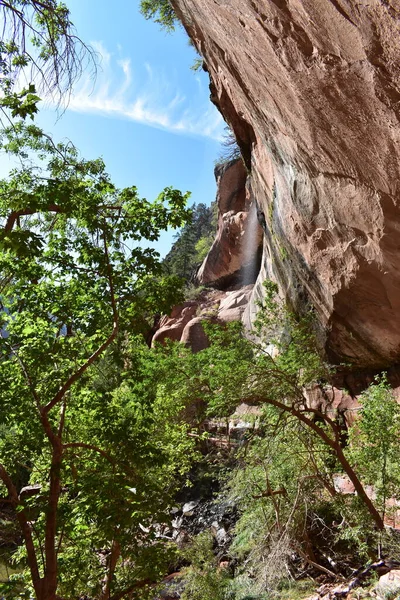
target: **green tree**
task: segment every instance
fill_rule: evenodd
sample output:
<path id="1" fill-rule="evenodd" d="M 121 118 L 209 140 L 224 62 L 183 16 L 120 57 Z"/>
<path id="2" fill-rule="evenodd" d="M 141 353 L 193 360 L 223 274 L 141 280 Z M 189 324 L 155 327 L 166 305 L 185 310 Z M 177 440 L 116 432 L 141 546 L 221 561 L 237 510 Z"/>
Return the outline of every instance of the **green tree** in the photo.
<path id="1" fill-rule="evenodd" d="M 149 350 L 135 334 L 147 331 L 147 319 L 181 299 L 181 287 L 175 276 L 164 276 L 158 254 L 145 244 L 157 240 L 161 230 L 181 227 L 190 215 L 185 205 L 188 195 L 167 187 L 153 203 L 139 197 L 135 186 L 119 190 L 111 181 L 101 160 L 83 160 L 71 143 L 57 144 L 36 125 L 25 122 L 36 114 L 39 100 L 34 82 L 18 90 L 19 76 L 22 70 L 28 81 L 35 79 L 48 92 L 66 93 L 92 55 L 76 36 L 66 6 L 53 0 L 0 2 L 4 25 L 0 45 L 0 108 L 4 127 L 0 134 L 1 151 L 17 158 L 18 167 L 0 182 L 0 381 L 0 476 L 2 497 L 13 509 L 24 541 L 15 558 L 28 567 L 0 591 L 6 598 L 33 597 L 42 600 L 77 597 L 81 592 L 100 599 L 118 599 L 155 582 L 172 556 L 168 544 L 158 538 L 156 526 L 167 519 L 166 508 L 184 472 L 189 468 L 193 440 L 186 436 L 187 425 L 178 419 L 182 405 L 171 401 L 157 389 L 155 372 Z"/>
<path id="2" fill-rule="evenodd" d="M 164 259 L 164 263 L 168 271 L 175 274 L 182 279 L 187 281 L 190 280 L 193 273 L 193 265 L 196 253 L 195 247 L 196 243 L 196 238 L 195 229 L 192 222 L 184 227 L 182 231 L 176 234 L 174 243 L 170 251 Z"/>
<path id="3" fill-rule="evenodd" d="M 135 186 L 120 190 L 112 183 L 101 160 L 82 160 L 71 143 L 57 144 L 34 124 L 25 124 L 24 117 L 35 112 L 36 98 L 32 98 L 32 107 L 26 112 L 21 103 L 16 108 L 12 125 L 1 132 L 1 150 L 18 157 L 22 167 L 13 170 L 8 178 L 0 181 L 0 267 L 1 305 L 0 322 L 1 402 L 0 477 L 7 500 L 15 511 L 22 533 L 33 590 L 37 600 L 54 600 L 62 588 L 75 595 L 80 574 L 91 572 L 87 586 L 100 598 L 119 598 L 124 588 L 148 581 L 148 560 L 141 559 L 147 549 L 155 549 L 158 541 L 145 545 L 142 538 L 155 533 L 142 524 L 163 511 L 165 490 L 172 488 L 175 475 L 187 465 L 188 448 L 179 453 L 181 424 L 175 432 L 155 423 L 166 419 L 155 392 L 140 393 L 145 377 L 142 366 L 136 374 L 142 384 L 135 383 L 135 351 L 124 358 L 124 349 L 131 334 L 145 330 L 147 316 L 166 310 L 180 298 L 180 287 L 175 276 L 162 276 L 162 266 L 156 251 L 143 245 L 143 240 L 154 241 L 166 227 L 181 227 L 188 216 L 187 195 L 167 187 L 153 203 L 139 197 Z M 93 376 L 100 367 L 100 358 L 118 356 L 121 372 L 110 389 L 103 391 Z M 141 549 L 134 559 L 135 568 L 127 575 L 113 576 L 118 562 L 121 566 L 122 547 Z M 30 499 L 19 492 L 21 477 L 39 491 Z M 122 384 L 121 375 L 131 363 L 132 385 Z M 106 552 L 107 573 L 99 561 L 99 551 Z M 156 570 L 161 568 L 155 552 L 152 562 Z M 166 441 L 166 434 L 175 441 L 173 447 Z M 140 536 L 139 523 L 147 530 Z"/>
<path id="4" fill-rule="evenodd" d="M 168 272 L 176 275 L 187 281 L 194 277 L 196 270 L 200 265 L 212 244 L 216 228 L 215 209 L 214 204 L 209 207 L 201 203 L 192 207 L 190 221 L 176 234 L 174 243 L 170 251 L 164 259 L 165 266 Z"/>
<path id="5" fill-rule="evenodd" d="M 371 388 L 363 401 L 363 416 L 355 426 L 349 449 L 342 423 L 329 403 L 317 406 L 309 401 L 308 391 L 316 385 L 328 386 L 333 370 L 321 360 L 311 314 L 298 319 L 277 298 L 277 287 L 268 282 L 258 324 L 259 343 L 246 339 L 238 322 L 222 327 L 204 323 L 210 346 L 195 354 L 178 344 L 158 349 L 163 358 L 161 372 L 170 373 L 165 387 L 176 399 L 185 398 L 192 404 L 192 417 L 200 432 L 207 431 L 208 420 L 215 419 L 220 423 L 234 413 L 237 405 L 245 402 L 259 407 L 257 428 L 250 429 L 241 441 L 226 446 L 235 449 L 235 468 L 227 474 L 229 499 L 238 507 L 240 515 L 230 553 L 246 564 L 244 572 L 237 568 L 240 578 L 250 569 L 257 594 L 277 585 L 285 579 L 294 554 L 304 563 L 334 578 L 336 569 L 325 558 L 338 550 L 345 533 L 349 549 L 349 541 L 357 547 L 371 550 L 384 526 L 384 501 L 389 494 L 398 497 L 398 407 L 386 385 Z M 209 560 L 207 567 L 193 565 L 190 593 L 196 598 L 197 580 L 203 568 L 208 582 L 220 576 Z M 358 494 L 342 496 L 335 490 L 334 475 L 346 473 Z M 371 483 L 377 485 L 378 499 L 371 499 L 366 486 Z M 382 499 L 383 483 L 386 487 Z"/>
<path id="6" fill-rule="evenodd" d="M 227 597 L 226 594 L 229 578 L 227 571 L 223 568 L 219 568 L 218 564 L 218 560 L 213 552 L 213 540 L 210 532 L 203 532 L 194 538 L 185 550 L 183 554 L 186 559 L 190 562 L 190 567 L 186 568 L 183 573 L 185 585 L 184 590 L 181 596 L 182 600 L 223 600 Z"/>
<path id="7" fill-rule="evenodd" d="M 309 435 L 320 443 L 339 469 L 343 470 L 351 481 L 372 522 L 381 531 L 384 526 L 382 516 L 367 492 L 355 465 L 343 447 L 343 431 L 341 425 L 327 407 L 313 407 L 307 400 L 307 388 L 318 382 L 328 382 L 331 374 L 329 368 L 321 359 L 316 338 L 313 332 L 311 315 L 299 319 L 284 307 L 278 299 L 276 286 L 270 282 L 266 286 L 265 302 L 260 308 L 259 332 L 261 336 L 267 335 L 268 343 L 276 345 L 273 352 L 263 337 L 259 344 L 245 339 L 242 334 L 240 324 L 234 324 L 224 328 L 206 327 L 211 346 L 193 356 L 186 356 L 179 350 L 179 380 L 171 383 L 176 388 L 176 393 L 202 399 L 206 416 L 229 416 L 241 402 L 270 407 L 283 419 L 290 417 Z M 171 365 L 170 372 L 175 372 Z"/>
<path id="8" fill-rule="evenodd" d="M 359 417 L 354 423 L 349 432 L 349 453 L 365 483 L 373 486 L 377 495 L 377 500 L 383 519 L 386 512 L 386 503 L 389 497 L 398 498 L 400 491 L 400 452 L 399 448 L 400 424 L 400 407 L 387 380 L 387 376 L 377 376 L 373 383 L 359 398 L 361 406 Z"/>
<path id="9" fill-rule="evenodd" d="M 162 28 L 169 32 L 174 31 L 178 20 L 175 12 L 169 0 L 141 0 L 140 5 L 142 14 L 146 19 L 150 19 L 161 25 Z"/>

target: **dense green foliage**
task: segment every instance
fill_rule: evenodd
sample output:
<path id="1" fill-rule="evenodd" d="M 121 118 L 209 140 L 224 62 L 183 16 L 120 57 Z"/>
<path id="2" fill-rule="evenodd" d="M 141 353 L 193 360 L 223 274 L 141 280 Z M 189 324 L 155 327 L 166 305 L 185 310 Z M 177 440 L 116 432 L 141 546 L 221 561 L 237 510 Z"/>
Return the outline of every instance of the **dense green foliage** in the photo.
<path id="1" fill-rule="evenodd" d="M 306 390 L 329 381 L 332 371 L 320 358 L 311 315 L 298 319 L 277 300 L 275 284 L 266 285 L 265 301 L 260 308 L 258 328 L 261 343 L 244 339 L 239 323 L 222 328 L 205 324 L 211 347 L 195 354 L 177 345 L 172 345 L 165 354 L 168 376 L 167 389 L 177 397 L 191 398 L 192 405 L 196 406 L 196 422 L 201 432 L 210 420 L 220 422 L 233 414 L 238 404 L 245 402 L 258 407 L 258 413 L 238 446 L 233 442 L 234 459 L 230 456 L 223 495 L 240 510 L 229 552 L 236 565 L 235 578 L 226 577 L 207 552 L 206 537 L 199 540 L 196 559 L 189 573 L 190 584 L 186 591 L 187 597 L 195 599 L 200 592 L 209 597 L 208 582 L 215 581 L 216 597 L 238 599 L 247 594 L 257 598 L 276 596 L 292 572 L 293 576 L 305 569 L 334 578 L 337 572 L 350 573 L 360 559 L 388 552 L 397 557 L 390 535 L 383 530 L 383 517 L 391 514 L 385 503 L 389 496 L 396 500 L 400 492 L 398 473 L 399 408 L 385 380 L 377 382 L 361 397 L 362 409 L 350 432 L 331 405 L 309 405 Z M 335 478 L 345 473 L 357 490 L 357 494 L 341 495 L 336 492 Z M 365 491 L 370 484 L 376 486 L 377 500 L 372 502 Z M 273 347 L 265 345 L 265 339 L 273 342 Z"/>
<path id="2" fill-rule="evenodd" d="M 139 340 L 131 335 L 146 328 L 146 318 L 180 300 L 180 287 L 175 277 L 162 277 L 162 266 L 153 250 L 136 245 L 143 237 L 154 241 L 163 227 L 180 225 L 186 214 L 184 195 L 167 188 L 153 204 L 138 197 L 135 187 L 118 191 L 106 175 L 102 161 L 80 161 L 73 146 L 56 145 L 35 127 L 18 123 L 3 135 L 3 147 L 23 159 L 26 152 L 34 149 L 48 159 L 42 171 L 27 163 L 0 183 L 2 224 L 0 250 L 2 300 L 0 356 L 1 404 L 0 476 L 23 529 L 28 566 L 37 598 L 48 598 L 43 590 L 54 570 L 53 592 L 101 594 L 101 583 L 105 576 L 98 554 L 118 551 L 118 565 L 134 560 L 135 568 L 112 576 L 113 593 L 157 574 L 165 547 L 158 554 L 156 540 L 151 543 L 151 562 L 143 539 L 155 537 L 150 525 L 156 517 L 160 521 L 177 483 L 176 474 L 189 468 L 191 442 L 184 434 L 186 425 L 173 420 L 182 408 L 180 403 L 171 404 L 154 386 L 154 368 Z M 18 497 L 20 482 L 38 485 L 39 493 L 26 501 Z M 29 529 L 30 513 L 36 514 L 34 532 Z M 16 598 L 14 587 L 9 597 Z"/>
<path id="3" fill-rule="evenodd" d="M 171 249 L 164 259 L 164 264 L 167 272 L 178 276 L 187 282 L 193 279 L 197 269 L 205 258 L 213 242 L 216 229 L 216 207 L 215 202 L 209 207 L 201 203 L 192 207 L 191 217 L 188 223 L 176 234 L 174 243 Z"/>
<path id="4" fill-rule="evenodd" d="M 139 196 L 135 187 L 118 189 L 110 179 L 101 160 L 83 160 L 72 143 L 58 143 L 27 119 L 35 116 L 39 100 L 33 83 L 21 91 L 13 91 L 19 69 L 35 61 L 25 51 L 27 29 L 40 37 L 29 42 L 39 49 L 34 67 L 43 74 L 50 60 L 48 85 L 60 86 L 60 69 L 51 81 L 52 70 L 71 55 L 62 55 L 63 43 L 71 41 L 68 9 L 54 2 L 40 3 L 33 1 L 0 6 L 11 23 L 28 22 L 18 38 L 19 29 L 9 30 L 13 42 L 2 41 L 1 108 L 6 125 L 0 133 L 1 151 L 16 159 L 17 166 L 0 183 L 0 272 L 1 300 L 0 323 L 0 468 L 1 494 L 11 508 L 20 527 L 23 544 L 14 558 L 24 570 L 1 588 L 4 598 L 31 597 L 44 600 L 87 594 L 97 598 L 120 598 L 136 588 L 154 584 L 172 559 L 170 546 L 157 538 L 156 524 L 168 518 L 166 510 L 193 458 L 193 440 L 186 435 L 188 425 L 179 417 L 185 406 L 154 386 L 156 367 L 142 336 L 155 312 L 165 311 L 182 298 L 182 288 L 176 276 L 165 275 L 158 254 L 150 247 L 164 229 L 182 227 L 188 218 L 187 195 L 167 187 L 153 203 Z"/>
<path id="5" fill-rule="evenodd" d="M 387 379 L 384 375 L 376 378 L 374 382 L 359 398 L 361 404 L 360 417 L 350 429 L 350 450 L 351 458 L 366 483 L 374 486 L 380 511 L 384 514 L 388 512 L 389 519 L 394 510 L 386 507 L 387 498 L 400 499 L 400 449 L 399 445 L 400 433 L 400 407 L 388 383 Z"/>
<path id="6" fill-rule="evenodd" d="M 141 0 L 140 5 L 142 14 L 146 19 L 150 19 L 159 24 L 164 29 L 170 32 L 174 30 L 178 22 L 175 12 L 169 0 Z"/>
<path id="7" fill-rule="evenodd" d="M 226 591 L 229 580 L 227 570 L 219 568 L 218 561 L 213 551 L 213 540 L 210 532 L 204 532 L 193 539 L 192 543 L 187 546 L 183 553 L 184 557 L 190 562 L 190 567 L 183 571 L 183 575 L 185 582 L 185 589 L 181 596 L 182 600 L 222 600 L 225 596 Z"/>
<path id="8" fill-rule="evenodd" d="M 155 536 L 146 525 L 161 515 L 176 485 L 176 475 L 189 467 L 191 442 L 184 436 L 185 423 L 173 423 L 181 408 L 176 402 L 173 406 L 153 387 L 154 374 L 138 338 L 129 336 L 146 329 L 146 317 L 160 310 L 165 311 L 182 296 L 175 276 L 162 276 L 162 266 L 156 253 L 137 242 L 157 239 L 161 229 L 180 226 L 186 216 L 185 196 L 168 187 L 153 204 L 139 197 L 135 188 L 117 189 L 110 180 L 101 161 L 81 161 L 72 145 L 56 144 L 35 126 L 18 122 L 3 132 L 2 149 L 17 155 L 24 165 L 0 183 L 2 226 L 0 240 L 1 294 L 2 298 L 0 359 L 1 363 L 1 407 L 0 476 L 17 514 L 24 536 L 27 561 L 37 598 L 47 598 L 44 588 L 53 576 L 50 588 L 68 595 L 78 590 L 100 595 L 104 569 L 99 560 L 99 552 L 111 552 L 118 546 L 118 564 L 134 559 L 135 570 L 113 576 L 113 594 L 122 586 L 131 587 L 137 579 L 149 578 L 149 559 L 143 538 Z M 27 501 L 18 499 L 20 481 L 38 485 L 40 492 Z M 157 554 L 157 542 L 152 543 L 152 576 L 157 573 L 164 550 Z M 30 160 L 35 151 L 45 163 L 41 169 Z M 30 513 L 36 514 L 34 531 L 29 530 Z M 146 536 L 138 525 L 151 532 Z"/>

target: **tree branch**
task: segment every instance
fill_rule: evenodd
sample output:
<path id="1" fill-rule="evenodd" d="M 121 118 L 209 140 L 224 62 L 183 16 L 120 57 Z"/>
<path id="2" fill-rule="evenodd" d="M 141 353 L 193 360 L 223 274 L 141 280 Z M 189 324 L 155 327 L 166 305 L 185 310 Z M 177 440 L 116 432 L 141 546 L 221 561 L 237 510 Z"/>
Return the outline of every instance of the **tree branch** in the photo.
<path id="1" fill-rule="evenodd" d="M 357 493 L 367 508 L 369 513 L 379 530 L 384 530 L 384 521 L 367 494 L 365 488 L 344 454 L 336 435 L 334 440 L 320 427 L 309 418 L 299 409 L 291 405 L 287 405 L 282 402 L 266 397 L 258 396 L 254 396 L 246 399 L 262 403 L 269 404 L 281 410 L 289 413 L 302 422 L 315 432 L 319 438 L 323 440 L 332 451 L 338 460 L 341 466 L 346 473 L 353 484 Z"/>
<path id="2" fill-rule="evenodd" d="M 58 430 L 58 437 L 61 442 L 65 423 L 66 405 L 66 401 L 64 401 L 61 407 L 60 412 L 60 418 Z"/>
<path id="3" fill-rule="evenodd" d="M 339 579 L 340 580 L 344 581 L 345 580 L 343 576 L 339 575 L 317 563 L 309 558 L 297 545 L 294 545 L 294 550 L 309 564 L 318 570 L 330 576 L 335 580 Z"/>
<path id="4" fill-rule="evenodd" d="M 21 528 L 25 543 L 27 553 L 28 563 L 31 574 L 33 586 L 38 597 L 41 589 L 41 581 L 35 548 L 32 536 L 31 527 L 24 509 L 20 509 L 23 505 L 19 499 L 17 490 L 4 466 L 0 463 L 0 477 L 7 489 L 10 497 L 11 502 L 16 512 L 16 517 Z"/>
<path id="5" fill-rule="evenodd" d="M 47 207 L 43 209 L 39 209 L 37 208 L 33 209 L 26 208 L 11 212 L 7 219 L 6 223 L 3 229 L 6 232 L 11 232 L 18 218 L 22 216 L 26 216 L 35 214 L 39 212 L 51 212 L 60 213 L 64 212 L 62 208 L 55 204 Z"/>
<path id="6" fill-rule="evenodd" d="M 105 342 L 98 348 L 76 372 L 69 377 L 69 378 L 47 405 L 43 407 L 43 411 L 47 413 L 48 412 L 63 399 L 67 391 L 71 388 L 74 383 L 76 383 L 85 372 L 109 346 L 113 342 L 117 335 L 118 331 L 118 323 L 114 322 L 112 332 Z"/>
<path id="7" fill-rule="evenodd" d="M 157 583 L 151 580 L 147 579 L 140 581 L 126 589 L 116 593 L 115 594 L 111 596 L 109 600 L 121 600 L 130 593 L 138 589 L 142 588 L 146 586 L 150 586 L 154 587 Z"/>
<path id="8" fill-rule="evenodd" d="M 115 466 L 115 462 L 108 453 L 94 445 L 81 442 L 73 442 L 71 443 L 63 444 L 63 450 L 67 450 L 73 448 L 82 448 L 95 451 L 96 452 L 103 456 L 108 462 L 114 466 Z"/>
<path id="9" fill-rule="evenodd" d="M 67 391 L 76 383 L 85 372 L 103 353 L 114 340 L 117 336 L 119 328 L 118 312 L 116 302 L 113 281 L 113 277 L 111 264 L 109 258 L 106 235 L 104 230 L 104 251 L 107 263 L 107 275 L 109 284 L 111 300 L 111 305 L 114 319 L 112 332 L 105 342 L 98 348 L 76 372 L 70 376 L 66 382 L 60 389 L 53 398 L 42 410 L 47 413 L 62 400 Z"/>

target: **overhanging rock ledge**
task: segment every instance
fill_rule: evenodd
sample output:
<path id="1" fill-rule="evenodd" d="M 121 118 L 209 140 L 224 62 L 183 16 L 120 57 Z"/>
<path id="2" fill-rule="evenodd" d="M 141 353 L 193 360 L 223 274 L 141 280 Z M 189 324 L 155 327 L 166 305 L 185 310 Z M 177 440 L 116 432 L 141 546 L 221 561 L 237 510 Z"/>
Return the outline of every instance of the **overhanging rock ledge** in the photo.
<path id="1" fill-rule="evenodd" d="M 348 361 L 357 366 L 380 368 L 400 360 L 400 144 L 400 3 L 396 0 L 224 0 L 172 0 L 175 10 L 205 60 L 211 79 L 212 98 L 236 135 L 251 178 L 251 188 L 265 222 L 263 266 L 253 295 L 259 294 L 261 278 L 274 278 L 295 307 L 313 306 L 326 336 L 326 348 L 331 359 Z"/>

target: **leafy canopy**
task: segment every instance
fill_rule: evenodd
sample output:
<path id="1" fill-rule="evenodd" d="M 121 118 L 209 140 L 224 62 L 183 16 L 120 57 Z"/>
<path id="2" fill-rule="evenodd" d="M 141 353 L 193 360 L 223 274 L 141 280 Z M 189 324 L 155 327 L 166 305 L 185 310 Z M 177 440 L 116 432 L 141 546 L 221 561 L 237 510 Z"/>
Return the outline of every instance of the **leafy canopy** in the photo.
<path id="1" fill-rule="evenodd" d="M 153 521 L 163 522 L 171 496 L 190 464 L 192 443 L 186 435 L 187 426 L 178 419 L 182 404 L 172 403 L 154 384 L 156 377 L 148 349 L 136 335 L 145 333 L 155 312 L 165 312 L 182 298 L 180 284 L 176 276 L 165 276 L 157 253 L 145 243 L 157 240 L 162 229 L 182 227 L 189 215 L 186 203 L 188 196 L 169 186 L 152 202 L 140 197 L 135 186 L 120 189 L 112 182 L 101 159 L 85 161 L 70 142 L 57 143 L 27 118 L 35 115 L 39 99 L 32 84 L 21 92 L 13 92 L 10 65 L 20 50 L 6 47 L 6 62 L 2 63 L 3 72 L 11 76 L 3 79 L 1 109 L 9 125 L 0 132 L 0 150 L 15 159 L 17 166 L 0 183 L 0 466 L 1 494 L 11 506 L 20 527 L 23 544 L 15 557 L 27 570 L 1 589 L 5 598 L 35 597 L 39 600 L 50 600 L 84 593 L 100 598 L 117 598 L 130 589 L 152 583 L 166 567 L 171 555 L 168 545 L 158 539 Z M 31 492 L 19 493 L 29 483 Z"/>
<path id="2" fill-rule="evenodd" d="M 161 25 L 162 28 L 169 32 L 174 31 L 178 20 L 175 12 L 169 0 L 141 0 L 140 5 L 142 14 L 146 19 L 150 19 Z"/>

